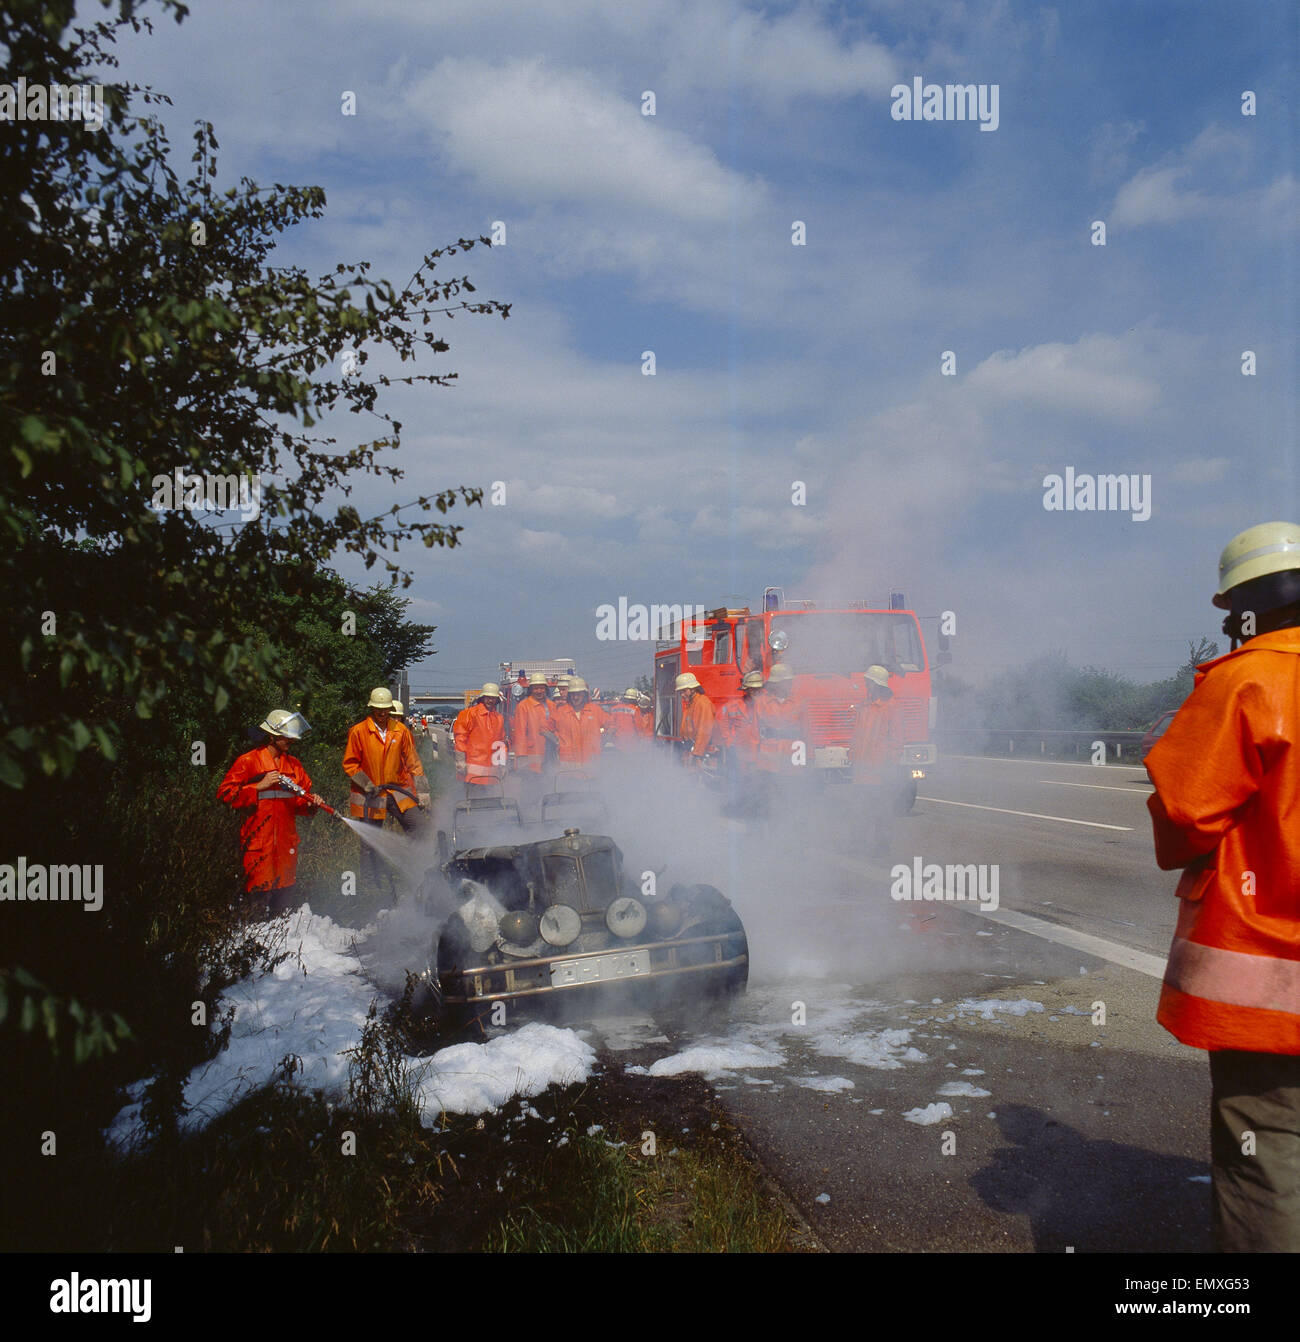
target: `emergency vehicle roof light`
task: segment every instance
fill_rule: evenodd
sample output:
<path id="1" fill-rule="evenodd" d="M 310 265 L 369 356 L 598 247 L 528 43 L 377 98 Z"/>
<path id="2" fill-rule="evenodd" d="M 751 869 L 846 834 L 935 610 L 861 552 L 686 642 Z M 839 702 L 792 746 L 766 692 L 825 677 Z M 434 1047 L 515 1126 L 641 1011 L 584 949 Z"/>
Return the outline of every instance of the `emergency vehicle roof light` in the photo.
<path id="1" fill-rule="evenodd" d="M 900 592 L 891 591 L 889 600 L 890 602 L 889 608 L 892 610 L 906 610 L 906 605 L 904 593 Z"/>
<path id="2" fill-rule="evenodd" d="M 780 610 L 784 599 L 783 589 L 778 587 L 767 587 L 764 591 L 764 604 L 763 609 L 767 611 Z"/>

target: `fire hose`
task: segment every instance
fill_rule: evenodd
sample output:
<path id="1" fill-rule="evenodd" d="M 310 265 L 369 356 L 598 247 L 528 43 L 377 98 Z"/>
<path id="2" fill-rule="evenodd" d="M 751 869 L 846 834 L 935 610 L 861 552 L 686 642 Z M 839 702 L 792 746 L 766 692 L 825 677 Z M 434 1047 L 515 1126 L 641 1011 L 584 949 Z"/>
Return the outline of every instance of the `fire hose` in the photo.
<path id="1" fill-rule="evenodd" d="M 303 787 L 284 775 L 280 773 L 280 785 L 302 798 L 310 799 L 311 794 Z M 325 803 L 316 803 L 318 808 L 338 818 L 343 819 L 334 808 Z"/>

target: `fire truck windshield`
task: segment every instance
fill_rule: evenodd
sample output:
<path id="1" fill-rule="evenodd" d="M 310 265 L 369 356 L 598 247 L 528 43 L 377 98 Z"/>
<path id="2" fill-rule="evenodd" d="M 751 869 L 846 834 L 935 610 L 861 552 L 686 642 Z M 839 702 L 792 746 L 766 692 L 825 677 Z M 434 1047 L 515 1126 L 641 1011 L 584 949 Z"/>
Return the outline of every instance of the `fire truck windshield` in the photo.
<path id="1" fill-rule="evenodd" d="M 783 632 L 789 641 L 785 651 L 771 655 L 796 673 L 812 673 L 844 675 L 859 674 L 872 664 L 884 665 L 895 676 L 924 669 L 924 659 L 917 627 L 911 614 L 865 612 L 811 613 L 785 611 L 771 618 L 771 633 Z"/>

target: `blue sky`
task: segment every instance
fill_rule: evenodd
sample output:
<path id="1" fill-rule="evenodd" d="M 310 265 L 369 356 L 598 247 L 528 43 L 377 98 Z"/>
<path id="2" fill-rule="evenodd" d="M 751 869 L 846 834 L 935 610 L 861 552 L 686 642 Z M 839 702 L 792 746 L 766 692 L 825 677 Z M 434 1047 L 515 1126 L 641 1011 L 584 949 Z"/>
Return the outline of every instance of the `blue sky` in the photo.
<path id="1" fill-rule="evenodd" d="M 1293 3 L 966 4 L 925 0 L 763 6 L 706 0 L 294 3 L 194 0 L 190 19 L 122 45 L 123 73 L 173 96 L 168 128 L 179 150 L 195 116 L 213 121 L 221 144 L 221 178 L 323 185 L 328 214 L 285 240 L 282 257 L 318 270 L 363 257 L 400 284 L 429 248 L 506 223 L 507 245 L 467 258 L 478 293 L 514 304 L 511 320 L 458 320 L 444 332 L 453 349 L 427 371 L 457 371 L 458 387 L 396 394 L 406 485 L 363 484 L 356 498 L 375 509 L 446 485 L 506 483 L 506 505 L 466 511 L 463 548 L 403 553 L 415 574 L 410 615 L 437 625 L 438 656 L 411 673 L 413 686 L 470 686 L 507 658 L 573 656 L 598 685 L 619 689 L 650 663 L 648 646 L 596 642 L 599 604 L 758 601 L 767 583 L 797 595 L 905 593 L 921 613 L 956 612 L 953 672 L 976 683 L 1047 649 L 1146 680 L 1170 674 L 1217 621 L 1209 602 L 1219 550 L 1238 529 L 1300 513 L 1297 465 L 1297 12 Z M 1064 470 L 1151 475 L 1152 515 L 1046 512 L 1042 479 Z M 999 86 L 999 124 L 891 119 L 891 87 L 912 81 Z M 340 115 L 341 91 L 357 92 L 358 115 Z M 1256 351 L 1258 375 L 1241 376 L 1241 351 Z M 655 351 L 656 376 L 642 376 L 642 351 Z M 1256 116 L 1242 116 L 1242 91 L 1255 92 Z M 1089 239 L 1094 220 L 1107 224 L 1104 248 Z M 806 246 L 791 245 L 793 221 L 806 224 Z M 955 353 L 956 375 L 940 374 L 942 352 Z"/>

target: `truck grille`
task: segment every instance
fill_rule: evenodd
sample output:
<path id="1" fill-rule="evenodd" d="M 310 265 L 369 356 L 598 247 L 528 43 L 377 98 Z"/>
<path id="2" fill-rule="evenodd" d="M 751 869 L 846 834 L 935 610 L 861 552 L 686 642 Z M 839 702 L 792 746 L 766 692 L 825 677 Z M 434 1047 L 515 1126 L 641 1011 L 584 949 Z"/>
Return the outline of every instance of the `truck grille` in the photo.
<path id="1" fill-rule="evenodd" d="M 904 740 L 925 742 L 928 738 L 928 702 L 921 698 L 912 697 L 901 699 Z"/>
<path id="2" fill-rule="evenodd" d="M 846 701 L 823 701 L 810 703 L 807 708 L 813 746 L 849 745 L 855 716 L 852 704 Z"/>

